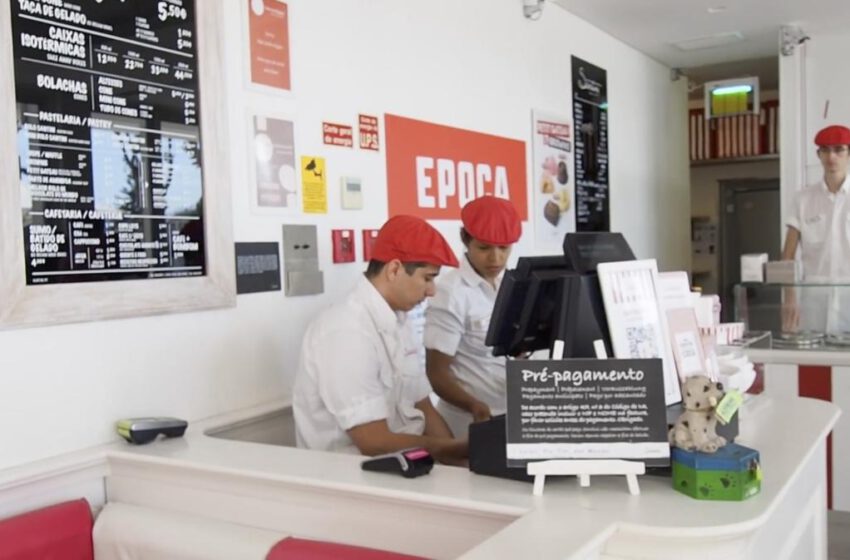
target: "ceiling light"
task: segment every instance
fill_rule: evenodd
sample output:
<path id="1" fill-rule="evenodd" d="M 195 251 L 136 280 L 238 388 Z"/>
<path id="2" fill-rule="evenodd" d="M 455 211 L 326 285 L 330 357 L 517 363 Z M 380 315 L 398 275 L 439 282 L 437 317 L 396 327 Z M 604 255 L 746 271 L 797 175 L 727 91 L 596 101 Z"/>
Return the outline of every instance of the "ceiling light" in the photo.
<path id="1" fill-rule="evenodd" d="M 744 38 L 741 32 L 736 31 L 734 32 L 729 32 L 708 36 L 682 40 L 671 44 L 682 51 L 690 51 L 728 45 L 743 40 Z"/>
<path id="2" fill-rule="evenodd" d="M 710 14 L 716 14 L 724 12 L 727 10 L 727 6 L 723 5 L 720 5 L 716 6 L 712 6 L 707 8 L 707 12 Z"/>
<path id="3" fill-rule="evenodd" d="M 749 85 L 739 85 L 735 86 L 720 87 L 713 89 L 711 93 L 716 96 L 721 95 L 727 95 L 745 93 L 749 93 L 753 91 L 753 87 Z"/>

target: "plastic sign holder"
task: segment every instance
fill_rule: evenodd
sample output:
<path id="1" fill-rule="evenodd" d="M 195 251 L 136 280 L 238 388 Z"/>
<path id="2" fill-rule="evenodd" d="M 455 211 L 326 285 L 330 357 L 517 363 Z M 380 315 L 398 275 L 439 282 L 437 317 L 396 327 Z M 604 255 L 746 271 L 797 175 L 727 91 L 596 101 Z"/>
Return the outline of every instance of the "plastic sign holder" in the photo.
<path id="1" fill-rule="evenodd" d="M 590 476 L 600 476 L 621 475 L 626 477 L 629 492 L 633 495 L 639 495 L 640 491 L 637 476 L 645 474 L 645 463 L 637 461 L 585 459 L 575 460 L 550 460 L 527 463 L 527 474 L 534 477 L 533 496 L 542 496 L 545 483 L 546 476 L 577 476 L 581 487 L 590 487 Z M 552 359 L 556 360 L 563 359 L 564 341 L 556 340 L 553 345 L 552 354 Z M 594 348 L 597 359 L 607 359 L 604 342 L 600 340 L 594 340 Z"/>

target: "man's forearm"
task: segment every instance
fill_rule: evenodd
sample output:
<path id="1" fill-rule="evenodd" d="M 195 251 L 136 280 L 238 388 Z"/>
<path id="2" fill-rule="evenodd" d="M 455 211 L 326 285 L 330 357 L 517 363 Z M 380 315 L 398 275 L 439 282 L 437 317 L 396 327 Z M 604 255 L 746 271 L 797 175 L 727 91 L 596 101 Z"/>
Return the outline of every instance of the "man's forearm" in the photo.
<path id="1" fill-rule="evenodd" d="M 348 430 L 348 434 L 362 454 L 371 456 L 394 452 L 413 447 L 424 447 L 439 461 L 452 464 L 457 464 L 463 460 L 468 452 L 468 447 L 465 441 L 454 439 L 450 437 L 440 437 L 429 435 L 421 435 L 398 433 L 390 431 L 385 420 L 360 425 Z"/>
<path id="2" fill-rule="evenodd" d="M 431 370 L 428 374 L 429 380 L 435 392 L 440 398 L 457 407 L 463 410 L 470 411 L 477 400 L 463 388 L 451 372 L 443 370 L 436 372 Z"/>

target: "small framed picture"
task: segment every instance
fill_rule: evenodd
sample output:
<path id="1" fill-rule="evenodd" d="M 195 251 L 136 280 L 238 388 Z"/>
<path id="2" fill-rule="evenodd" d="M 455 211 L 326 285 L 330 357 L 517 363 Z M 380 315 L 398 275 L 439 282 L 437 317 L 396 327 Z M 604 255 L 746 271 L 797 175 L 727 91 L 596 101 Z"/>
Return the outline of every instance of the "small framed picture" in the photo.
<path id="1" fill-rule="evenodd" d="M 605 263 L 599 263 L 597 270 L 608 322 L 614 356 L 621 359 L 634 358 L 661 358 L 663 362 L 665 401 L 667 405 L 681 402 L 680 385 L 670 341 L 666 317 L 661 308 L 658 295 L 657 264 L 654 259 Z"/>

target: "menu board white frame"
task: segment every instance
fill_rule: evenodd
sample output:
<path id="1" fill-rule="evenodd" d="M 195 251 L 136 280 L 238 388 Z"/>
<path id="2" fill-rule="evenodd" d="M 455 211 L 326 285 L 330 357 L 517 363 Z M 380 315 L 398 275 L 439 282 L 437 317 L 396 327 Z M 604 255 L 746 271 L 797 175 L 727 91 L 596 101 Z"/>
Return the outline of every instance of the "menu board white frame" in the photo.
<path id="1" fill-rule="evenodd" d="M 26 285 L 20 184 L 16 135 L 15 85 L 13 79 L 0 80 L 0 329 L 41 326 L 235 306 L 236 299 L 231 205 L 228 111 L 226 94 L 228 87 L 223 67 L 225 42 L 219 38 L 224 19 L 224 0 L 197 1 L 196 21 L 204 188 L 204 217 L 206 252 L 206 276 L 47 285 Z M 8 77 L 12 76 L 14 67 L 10 0 L 0 0 L 0 59 Z"/>

